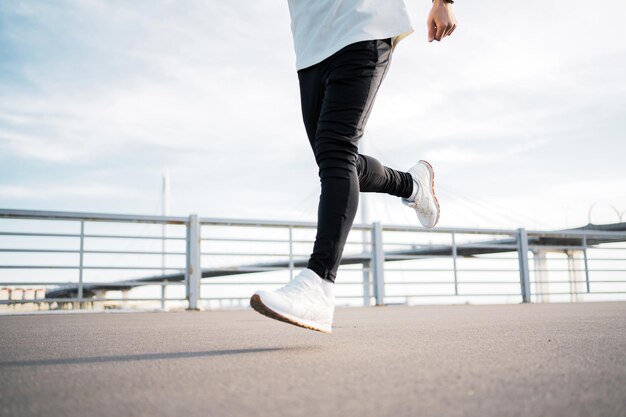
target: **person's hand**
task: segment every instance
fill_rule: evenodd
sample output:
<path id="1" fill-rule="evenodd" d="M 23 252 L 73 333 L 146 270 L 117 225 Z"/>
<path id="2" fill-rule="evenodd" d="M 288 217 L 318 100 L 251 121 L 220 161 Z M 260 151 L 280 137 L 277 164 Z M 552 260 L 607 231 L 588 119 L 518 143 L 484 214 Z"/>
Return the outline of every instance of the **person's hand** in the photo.
<path id="1" fill-rule="evenodd" d="M 443 0 L 434 0 L 432 7 L 427 19 L 428 33 L 428 41 L 431 42 L 434 40 L 439 41 L 446 36 L 450 36 L 457 26 L 457 23 L 452 10 L 452 4 L 444 2 Z"/>

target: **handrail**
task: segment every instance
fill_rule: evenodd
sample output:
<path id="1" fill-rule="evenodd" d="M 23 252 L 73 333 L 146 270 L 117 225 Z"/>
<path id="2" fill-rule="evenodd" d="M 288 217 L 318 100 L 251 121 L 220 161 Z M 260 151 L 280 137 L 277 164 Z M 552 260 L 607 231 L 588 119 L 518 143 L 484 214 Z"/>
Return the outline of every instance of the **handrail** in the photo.
<path id="1" fill-rule="evenodd" d="M 6 209 L 0 209 L 0 218 L 13 218 L 51 220 L 72 220 L 95 221 L 120 222 L 146 223 L 167 224 L 187 224 L 187 217 L 171 216 L 137 215 L 101 213 L 79 212 L 45 211 L 33 210 Z"/>

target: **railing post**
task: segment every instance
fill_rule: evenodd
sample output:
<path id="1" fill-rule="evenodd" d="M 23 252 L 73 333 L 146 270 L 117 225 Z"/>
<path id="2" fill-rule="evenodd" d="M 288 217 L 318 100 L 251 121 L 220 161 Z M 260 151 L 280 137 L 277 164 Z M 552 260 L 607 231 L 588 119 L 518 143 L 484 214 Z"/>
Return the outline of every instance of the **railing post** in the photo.
<path id="1" fill-rule="evenodd" d="M 165 301 L 166 297 L 166 292 L 167 280 L 161 282 L 161 309 L 164 310 L 165 310 L 166 305 Z"/>
<path id="2" fill-rule="evenodd" d="M 77 295 L 80 310 L 83 306 L 82 298 L 83 300 L 83 278 L 84 256 L 84 222 L 85 221 L 81 220 L 80 225 L 80 242 L 79 265 L 79 275 Z"/>
<path id="3" fill-rule="evenodd" d="M 377 306 L 384 305 L 384 298 L 385 294 L 384 289 L 384 267 L 385 257 L 383 248 L 382 227 L 380 222 L 374 222 L 372 226 L 372 253 L 371 268 L 373 273 L 374 289 L 375 300 Z"/>
<path id="4" fill-rule="evenodd" d="M 458 278 L 457 257 L 457 248 L 456 244 L 455 233 L 452 233 L 451 236 L 453 264 L 454 282 L 454 287 L 455 295 L 458 295 Z"/>
<path id="5" fill-rule="evenodd" d="M 293 278 L 294 270 L 293 247 L 293 227 L 289 226 L 288 232 L 289 230 L 289 262 L 290 282 Z"/>
<path id="6" fill-rule="evenodd" d="M 582 242 L 583 246 L 584 266 L 585 270 L 586 292 L 590 294 L 590 288 L 589 273 L 588 262 L 587 247 L 588 249 L 587 242 L 587 238 L 588 237 L 584 236 Z"/>
<path id="7" fill-rule="evenodd" d="M 198 215 L 194 214 L 189 216 L 187 227 L 187 251 L 185 283 L 186 283 L 186 296 L 189 303 L 188 310 L 198 310 L 198 303 L 200 292 L 201 266 L 200 259 L 200 227 Z"/>
<path id="8" fill-rule="evenodd" d="M 363 306 L 370 306 L 371 299 L 370 290 L 370 285 L 371 279 L 370 281 L 371 271 L 370 267 L 372 261 L 368 260 L 362 263 L 363 273 L 362 271 L 363 287 Z"/>
<path id="9" fill-rule="evenodd" d="M 520 283 L 522 299 L 523 303 L 531 303 L 531 293 L 529 275 L 528 250 L 528 238 L 526 230 L 523 228 L 518 228 L 516 237 L 518 249 L 519 268 L 520 276 Z"/>

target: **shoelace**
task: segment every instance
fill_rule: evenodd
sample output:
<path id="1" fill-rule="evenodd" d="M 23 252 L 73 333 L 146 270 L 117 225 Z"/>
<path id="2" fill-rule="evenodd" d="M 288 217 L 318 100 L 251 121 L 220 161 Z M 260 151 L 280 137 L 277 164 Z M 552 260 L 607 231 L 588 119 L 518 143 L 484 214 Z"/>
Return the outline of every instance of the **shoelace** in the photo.
<path id="1" fill-rule="evenodd" d="M 429 206 L 428 205 L 424 206 L 416 204 L 415 210 L 424 215 L 430 215 L 433 213 Z"/>
<path id="2" fill-rule="evenodd" d="M 430 215 L 432 214 L 432 210 L 430 210 L 430 207 L 427 200 L 425 203 L 427 204 L 422 204 L 424 199 L 424 194 L 422 190 L 419 190 L 417 195 L 415 199 L 415 201 L 407 201 L 407 205 L 412 208 L 419 212 L 421 214 L 426 215 Z M 420 203 L 417 202 L 419 201 Z"/>

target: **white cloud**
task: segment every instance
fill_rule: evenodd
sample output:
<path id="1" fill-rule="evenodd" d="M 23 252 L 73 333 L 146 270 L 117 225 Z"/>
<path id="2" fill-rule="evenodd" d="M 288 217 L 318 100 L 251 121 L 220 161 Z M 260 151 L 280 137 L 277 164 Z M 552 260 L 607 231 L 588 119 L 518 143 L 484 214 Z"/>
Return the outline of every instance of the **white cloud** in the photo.
<path id="1" fill-rule="evenodd" d="M 59 142 L 55 142 L 49 139 L 51 138 L 31 136 L 27 134 L 5 133 L 0 133 L 0 148 L 4 152 L 16 155 L 20 157 L 53 162 L 65 162 L 65 161 L 78 159 L 85 154 L 76 144 L 72 144 L 67 141 Z"/>
<path id="2" fill-rule="evenodd" d="M 28 186 L 0 185 L 0 196 L 4 196 L 4 198 L 19 200 L 58 199 L 94 198 L 96 199 L 109 198 L 124 198 L 133 195 L 132 190 L 118 186 L 99 184 L 94 185 L 90 184 L 65 184 L 63 185 L 51 185 L 43 187 L 37 186 Z"/>

